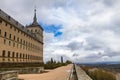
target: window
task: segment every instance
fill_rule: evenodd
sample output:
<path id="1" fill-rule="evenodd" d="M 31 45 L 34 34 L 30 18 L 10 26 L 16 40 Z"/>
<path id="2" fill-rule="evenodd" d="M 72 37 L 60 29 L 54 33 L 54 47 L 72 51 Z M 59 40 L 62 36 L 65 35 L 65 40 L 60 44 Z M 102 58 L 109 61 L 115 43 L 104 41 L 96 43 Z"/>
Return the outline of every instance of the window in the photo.
<path id="1" fill-rule="evenodd" d="M 10 40 L 11 38 L 11 33 L 9 36 Z"/>
<path id="2" fill-rule="evenodd" d="M 9 47 L 11 45 L 11 41 L 9 41 Z"/>
<path id="3" fill-rule="evenodd" d="M 6 39 L 4 39 L 4 44 L 6 44 Z"/>
<path id="4" fill-rule="evenodd" d="M 6 31 L 4 34 L 4 37 L 8 36 L 7 35 Z"/>
<path id="5" fill-rule="evenodd" d="M 21 45 L 22 43 L 22 38 L 21 40 Z"/>
<path id="6" fill-rule="evenodd" d="M 10 57 L 10 51 L 8 51 L 8 57 Z"/>
<path id="7" fill-rule="evenodd" d="M 18 58 L 18 53 L 16 53 L 16 57 Z"/>
<path id="8" fill-rule="evenodd" d="M 17 44 L 17 49 L 18 47 L 18 42 Z"/>
<path id="9" fill-rule="evenodd" d="M 1 34 L 1 28 L 0 30 L 0 36 Z"/>
<path id="10" fill-rule="evenodd" d="M 20 52 L 20 58 L 22 58 L 22 54 Z"/>
<path id="11" fill-rule="evenodd" d="M 37 32 L 37 29 L 35 29 L 35 32 Z"/>
<path id="12" fill-rule="evenodd" d="M 24 55 L 23 53 L 23 60 L 25 56 Z"/>
<path id="13" fill-rule="evenodd" d="M 30 56 L 28 54 L 27 58 L 28 60 Z"/>
<path id="14" fill-rule="evenodd" d="M 25 45 L 25 39 L 23 42 L 23 45 Z"/>
<path id="15" fill-rule="evenodd" d="M 15 35 L 14 38 L 13 40 L 15 40 Z"/>
<path id="16" fill-rule="evenodd" d="M 18 43 L 19 41 L 19 36 L 17 39 Z"/>
<path id="17" fill-rule="evenodd" d="M 4 51 L 3 49 L 2 54 L 3 59 L 1 60 L 5 61 L 5 57 L 4 59 L 5 55 L 5 49 Z"/>
<path id="18" fill-rule="evenodd" d="M 12 56 L 14 62 L 15 53 L 13 51 Z"/>
<path id="19" fill-rule="evenodd" d="M 1 25 L 2 21 L 0 18 L 0 23 Z"/>
<path id="20" fill-rule="evenodd" d="M 10 25 L 10 29 L 12 29 L 12 25 Z"/>
<path id="21" fill-rule="evenodd" d="M 22 36 L 22 32 L 21 30 L 21 34 Z"/>
<path id="22" fill-rule="evenodd" d="M 29 32 L 29 30 L 26 31 Z"/>
<path id="23" fill-rule="evenodd" d="M 10 61 L 10 51 L 8 51 L 8 61 Z"/>
<path id="24" fill-rule="evenodd" d="M 25 48 L 23 44 L 23 50 Z"/>
<path id="25" fill-rule="evenodd" d="M 8 20 L 10 20 L 10 16 L 8 16 Z"/>
<path id="26" fill-rule="evenodd" d="M 28 56 L 27 55 L 26 53 L 26 60 Z"/>
<path id="27" fill-rule="evenodd" d="M 4 25 L 7 26 L 7 23 Z"/>
<path id="28" fill-rule="evenodd" d="M 16 22 L 16 25 L 18 25 L 18 22 Z"/>
<path id="29" fill-rule="evenodd" d="M 20 48 L 22 48 L 22 44 L 21 43 Z"/>
<path id="30" fill-rule="evenodd" d="M 16 31 L 16 28 L 14 28 L 14 31 Z"/>
<path id="31" fill-rule="evenodd" d="M 33 30 L 30 31 L 33 32 Z"/>
<path id="32" fill-rule="evenodd" d="M 5 57 L 5 50 L 3 50 L 2 55 L 2 57 Z"/>
<path id="33" fill-rule="evenodd" d="M 12 55 L 13 59 L 15 57 L 15 53 L 13 51 Z"/>
<path id="34" fill-rule="evenodd" d="M 15 42 L 13 42 L 13 47 L 15 47 Z"/>
<path id="35" fill-rule="evenodd" d="M 16 56 L 18 62 L 18 53 L 16 53 Z"/>

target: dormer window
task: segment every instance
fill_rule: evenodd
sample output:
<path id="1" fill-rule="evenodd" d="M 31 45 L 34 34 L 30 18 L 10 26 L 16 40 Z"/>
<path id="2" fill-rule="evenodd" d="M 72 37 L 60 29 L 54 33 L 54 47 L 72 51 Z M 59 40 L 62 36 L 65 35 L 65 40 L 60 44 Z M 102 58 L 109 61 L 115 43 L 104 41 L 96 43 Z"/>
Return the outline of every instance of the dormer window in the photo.
<path id="1" fill-rule="evenodd" d="M 0 18 L 0 23 L 2 23 L 2 20 Z"/>
<path id="2" fill-rule="evenodd" d="M 8 20 L 10 20 L 10 18 L 12 17 L 8 16 Z"/>
<path id="3" fill-rule="evenodd" d="M 1 10 L 0 8 L 0 12 L 1 14 Z"/>
<path id="4" fill-rule="evenodd" d="M 18 22 L 16 22 L 16 25 L 18 25 Z"/>

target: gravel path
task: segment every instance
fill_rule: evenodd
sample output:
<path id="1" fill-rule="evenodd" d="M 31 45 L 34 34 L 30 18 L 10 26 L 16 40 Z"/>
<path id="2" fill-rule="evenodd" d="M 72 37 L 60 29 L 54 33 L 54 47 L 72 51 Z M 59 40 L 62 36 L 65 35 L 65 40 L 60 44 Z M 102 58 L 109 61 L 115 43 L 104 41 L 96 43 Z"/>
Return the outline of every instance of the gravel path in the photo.
<path id="1" fill-rule="evenodd" d="M 38 74 L 20 74 L 19 77 L 20 80 L 67 80 L 67 78 L 72 67 L 72 64 L 69 65 L 57 68 L 53 70 L 47 70 L 46 73 Z"/>

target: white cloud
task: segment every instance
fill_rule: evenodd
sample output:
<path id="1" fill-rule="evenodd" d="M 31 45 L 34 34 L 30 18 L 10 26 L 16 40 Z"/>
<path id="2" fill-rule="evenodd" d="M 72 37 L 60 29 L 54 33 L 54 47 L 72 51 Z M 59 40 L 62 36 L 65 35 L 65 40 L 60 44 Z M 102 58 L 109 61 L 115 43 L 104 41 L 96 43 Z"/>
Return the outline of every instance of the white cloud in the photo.
<path id="1" fill-rule="evenodd" d="M 45 32 L 44 35 L 44 60 L 46 61 L 50 59 L 52 57 L 57 60 L 59 60 L 60 56 L 65 56 L 66 59 L 69 59 L 75 62 L 87 62 L 108 61 L 112 61 L 110 60 L 116 61 L 120 61 L 120 49 L 119 51 L 120 43 L 120 23 L 120 14 L 119 16 L 120 11 L 119 9 L 120 5 L 120 1 L 118 0 L 68 0 L 70 1 L 64 0 L 10 0 L 12 1 L 5 0 L 1 0 L 0 6 L 1 8 L 2 9 L 24 25 L 28 24 L 32 22 L 33 14 L 33 9 L 36 4 L 37 8 L 37 13 L 38 21 L 41 23 L 48 25 L 52 24 L 57 25 L 62 25 L 62 29 L 58 30 L 64 33 L 62 35 L 58 37 L 54 37 L 54 33 L 49 33 Z M 116 53 L 118 54 L 113 54 Z"/>

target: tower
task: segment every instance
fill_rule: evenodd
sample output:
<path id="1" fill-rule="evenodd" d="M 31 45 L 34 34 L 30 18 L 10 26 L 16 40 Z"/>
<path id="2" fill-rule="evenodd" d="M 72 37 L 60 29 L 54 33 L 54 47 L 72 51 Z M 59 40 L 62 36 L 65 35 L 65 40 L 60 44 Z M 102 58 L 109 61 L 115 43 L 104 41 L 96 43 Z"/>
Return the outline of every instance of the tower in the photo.
<path id="1" fill-rule="evenodd" d="M 41 25 L 39 25 L 38 21 L 37 23 L 36 11 L 36 7 L 34 10 L 34 15 L 32 24 L 30 24 L 30 25 L 26 27 L 33 35 L 34 33 L 34 35 L 39 41 L 43 43 L 43 27 L 42 29 Z"/>
<path id="2" fill-rule="evenodd" d="M 26 26 L 27 30 L 33 34 L 35 39 L 39 40 L 38 41 L 39 47 L 39 49 L 36 53 L 40 55 L 42 57 L 40 62 L 43 62 L 43 27 L 42 29 L 41 25 L 39 25 L 38 21 L 37 23 L 36 11 L 36 7 L 34 10 L 34 15 L 32 24 L 31 24 L 28 26 Z M 37 43 L 36 42 L 36 44 L 37 44 Z"/>

